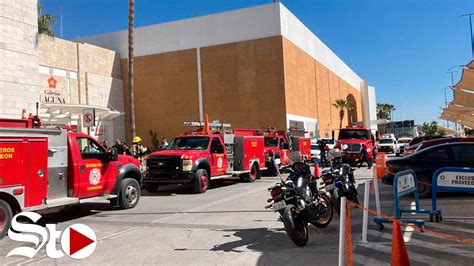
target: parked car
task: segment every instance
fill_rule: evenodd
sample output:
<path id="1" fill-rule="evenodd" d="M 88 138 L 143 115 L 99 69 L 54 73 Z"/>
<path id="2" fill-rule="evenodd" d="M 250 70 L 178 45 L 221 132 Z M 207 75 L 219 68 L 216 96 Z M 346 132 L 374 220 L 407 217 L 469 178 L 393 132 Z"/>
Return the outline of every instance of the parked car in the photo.
<path id="1" fill-rule="evenodd" d="M 474 143 L 466 142 L 456 142 L 452 143 L 446 143 L 430 147 L 402 158 L 391 159 L 386 162 L 387 172 L 382 179 L 383 183 L 393 185 L 393 180 L 396 173 L 404 170 L 411 169 L 415 171 L 419 182 L 418 187 L 420 197 L 426 198 L 431 196 L 432 191 L 430 185 L 434 172 L 440 168 L 445 167 L 474 167 Z"/>
<path id="2" fill-rule="evenodd" d="M 390 153 L 396 153 L 397 145 L 395 144 L 397 144 L 396 140 L 395 140 L 391 138 L 384 138 L 380 139 L 378 144 L 377 145 L 378 150 L 379 152 Z"/>
<path id="3" fill-rule="evenodd" d="M 406 148 L 412 140 L 412 138 L 406 137 L 402 137 L 397 140 L 397 147 L 396 156 L 398 157 L 399 155 L 404 153 L 405 146 Z"/>
<path id="4" fill-rule="evenodd" d="M 421 142 L 421 143 L 416 150 L 417 152 L 430 147 L 441 144 L 445 143 L 460 142 L 474 142 L 474 137 L 447 137 L 449 138 L 444 138 L 429 140 Z"/>
<path id="5" fill-rule="evenodd" d="M 442 138 L 446 138 L 442 136 L 423 136 L 421 137 L 416 137 L 412 139 L 408 145 L 404 149 L 403 155 L 406 156 L 410 154 L 414 153 L 421 144 L 421 142 L 429 140 L 439 139 Z"/>

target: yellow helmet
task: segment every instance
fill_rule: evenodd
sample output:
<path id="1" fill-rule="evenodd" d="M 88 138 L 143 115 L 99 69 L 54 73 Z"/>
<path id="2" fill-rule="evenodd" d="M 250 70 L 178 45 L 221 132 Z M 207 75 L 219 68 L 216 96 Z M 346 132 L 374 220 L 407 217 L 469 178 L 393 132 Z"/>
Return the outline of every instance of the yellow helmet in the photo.
<path id="1" fill-rule="evenodd" d="M 139 143 L 143 140 L 138 136 L 136 136 L 134 137 L 132 142 L 135 143 Z"/>

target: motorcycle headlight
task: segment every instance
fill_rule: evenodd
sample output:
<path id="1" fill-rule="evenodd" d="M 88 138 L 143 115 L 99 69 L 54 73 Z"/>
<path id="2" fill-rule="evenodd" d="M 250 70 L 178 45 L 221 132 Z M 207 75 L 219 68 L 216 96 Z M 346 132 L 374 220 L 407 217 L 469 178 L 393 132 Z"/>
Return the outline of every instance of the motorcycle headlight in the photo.
<path id="1" fill-rule="evenodd" d="M 183 160 L 183 164 L 182 167 L 183 171 L 190 172 L 188 171 L 192 171 L 193 161 L 191 160 Z"/>

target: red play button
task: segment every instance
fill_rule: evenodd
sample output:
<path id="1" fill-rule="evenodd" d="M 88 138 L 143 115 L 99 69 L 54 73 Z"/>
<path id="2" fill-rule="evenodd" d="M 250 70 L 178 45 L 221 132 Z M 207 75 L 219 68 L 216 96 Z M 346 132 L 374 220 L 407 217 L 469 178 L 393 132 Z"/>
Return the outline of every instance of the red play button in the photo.
<path id="1" fill-rule="evenodd" d="M 61 237 L 61 245 L 65 253 L 70 257 L 76 259 L 82 259 L 87 257 L 91 255 L 94 251 L 96 247 L 96 236 L 92 229 L 86 225 L 80 224 L 74 224 L 67 228 L 63 233 Z"/>

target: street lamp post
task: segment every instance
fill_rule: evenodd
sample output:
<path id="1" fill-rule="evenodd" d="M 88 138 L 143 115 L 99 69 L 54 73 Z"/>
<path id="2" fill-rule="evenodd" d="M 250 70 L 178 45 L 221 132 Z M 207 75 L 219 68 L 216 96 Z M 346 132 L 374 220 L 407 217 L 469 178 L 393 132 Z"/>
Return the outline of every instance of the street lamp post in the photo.
<path id="1" fill-rule="evenodd" d="M 471 18 L 474 13 L 468 13 L 470 14 L 465 14 L 460 16 L 460 17 L 469 16 L 470 33 L 471 37 L 471 48 L 472 56 L 474 59 L 474 39 L 472 27 L 472 18 Z"/>

